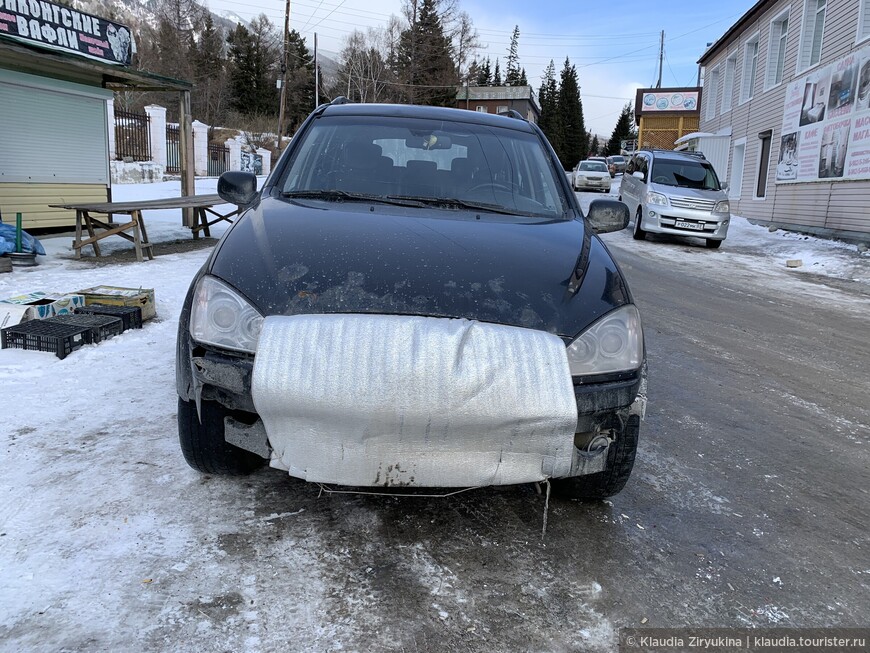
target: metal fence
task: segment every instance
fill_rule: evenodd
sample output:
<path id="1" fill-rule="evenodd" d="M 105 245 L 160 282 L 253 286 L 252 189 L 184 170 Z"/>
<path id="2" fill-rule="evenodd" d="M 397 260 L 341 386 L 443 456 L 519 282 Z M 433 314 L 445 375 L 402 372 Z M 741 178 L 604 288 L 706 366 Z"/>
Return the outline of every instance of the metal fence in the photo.
<path id="1" fill-rule="evenodd" d="M 180 134 L 180 127 L 177 125 L 172 125 L 166 124 L 166 149 L 167 161 L 165 169 L 167 173 L 180 174 L 181 170 L 181 157 Z"/>
<path id="2" fill-rule="evenodd" d="M 116 159 L 120 160 L 145 161 L 151 161 L 149 130 L 149 119 L 147 114 L 131 112 L 116 109 L 114 113 L 115 121 L 115 139 Z"/>
<path id="3" fill-rule="evenodd" d="M 207 175 L 211 177 L 218 176 L 229 169 L 229 149 L 224 145 L 216 143 L 209 143 L 207 147 Z"/>

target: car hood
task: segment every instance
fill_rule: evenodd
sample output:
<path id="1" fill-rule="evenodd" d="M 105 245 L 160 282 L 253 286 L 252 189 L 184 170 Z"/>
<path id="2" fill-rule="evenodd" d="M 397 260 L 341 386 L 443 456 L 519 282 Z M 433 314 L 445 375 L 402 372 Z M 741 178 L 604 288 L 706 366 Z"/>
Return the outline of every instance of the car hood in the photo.
<path id="1" fill-rule="evenodd" d="M 410 208 L 375 204 L 282 200 L 268 197 L 242 216 L 225 236 L 209 263 L 208 271 L 238 289 L 264 316 L 322 313 L 380 313 L 465 318 L 544 330 L 563 336 L 574 336 L 612 308 L 631 301 L 628 289 L 614 261 L 596 236 L 588 236 L 588 252 L 582 257 L 586 225 L 580 221 L 531 221 L 492 214 Z"/>

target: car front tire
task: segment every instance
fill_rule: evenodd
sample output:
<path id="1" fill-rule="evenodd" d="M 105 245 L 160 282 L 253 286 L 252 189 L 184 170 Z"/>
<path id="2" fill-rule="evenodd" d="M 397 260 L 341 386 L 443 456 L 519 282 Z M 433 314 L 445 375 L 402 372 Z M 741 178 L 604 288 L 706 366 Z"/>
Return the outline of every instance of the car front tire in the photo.
<path id="1" fill-rule="evenodd" d="M 565 498 L 591 500 L 607 498 L 620 492 L 626 484 L 632 472 L 637 449 L 640 423 L 640 415 L 630 415 L 619 427 L 614 429 L 614 439 L 610 446 L 604 471 L 594 474 L 551 480 L 553 492 L 558 496 Z"/>
<path id="2" fill-rule="evenodd" d="M 265 465 L 265 459 L 253 453 L 239 448 L 226 442 L 224 438 L 224 418 L 232 415 L 230 411 L 215 401 L 201 400 L 201 421 L 197 412 L 195 402 L 185 401 L 179 397 L 177 415 L 179 439 L 184 458 L 190 467 L 202 473 L 222 475 L 247 475 Z"/>
<path id="3" fill-rule="evenodd" d="M 644 240 L 646 237 L 646 231 L 643 230 L 641 226 L 642 216 L 642 209 L 638 208 L 635 218 L 633 233 L 633 238 L 636 240 Z"/>
<path id="4" fill-rule="evenodd" d="M 708 239 L 706 241 L 706 247 L 712 249 L 718 249 L 721 245 L 723 241 L 722 240 Z"/>

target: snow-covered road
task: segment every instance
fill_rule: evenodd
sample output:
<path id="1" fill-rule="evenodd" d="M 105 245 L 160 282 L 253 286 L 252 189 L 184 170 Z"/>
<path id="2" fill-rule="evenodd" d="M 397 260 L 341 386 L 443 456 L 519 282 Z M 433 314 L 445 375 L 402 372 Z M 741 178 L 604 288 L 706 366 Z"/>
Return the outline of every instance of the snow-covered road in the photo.
<path id="1" fill-rule="evenodd" d="M 143 263 L 98 266 L 71 258 L 69 235 L 43 239 L 48 254 L 37 267 L 0 275 L 0 298 L 37 290 L 71 291 L 100 284 L 155 288 L 158 318 L 138 331 L 129 331 L 97 346 L 87 346 L 61 361 L 49 353 L 0 350 L 0 451 L 4 452 L 0 492 L 0 651 L 234 650 L 345 651 L 400 650 L 505 650 L 509 642 L 525 642 L 536 650 L 612 650 L 616 624 L 596 605 L 602 593 L 601 577 L 585 572 L 566 578 L 540 539 L 540 502 L 531 490 L 486 490 L 486 501 L 459 498 L 448 502 L 319 496 L 317 489 L 268 470 L 244 480 L 203 476 L 186 467 L 178 447 L 175 422 L 174 347 L 179 310 L 189 282 L 211 250 L 164 255 Z M 836 302 L 849 312 L 866 314 L 870 300 L 870 255 L 850 246 L 763 229 L 736 217 L 727 241 L 715 252 L 689 240 L 632 241 L 629 231 L 604 236 L 614 253 L 629 249 L 694 275 L 724 275 L 753 289 L 775 285 L 780 293 L 802 293 L 819 302 Z M 176 211 L 145 216 L 152 242 L 188 236 Z M 177 182 L 115 188 L 116 200 L 177 193 Z M 804 267 L 787 271 L 784 261 L 801 257 Z M 197 192 L 214 192 L 214 180 L 204 180 Z M 398 585 L 411 589 L 400 599 L 390 594 Z M 618 514 L 604 524 L 623 524 Z M 585 203 L 600 196 L 581 195 Z M 130 247 L 119 239 L 114 248 Z"/>

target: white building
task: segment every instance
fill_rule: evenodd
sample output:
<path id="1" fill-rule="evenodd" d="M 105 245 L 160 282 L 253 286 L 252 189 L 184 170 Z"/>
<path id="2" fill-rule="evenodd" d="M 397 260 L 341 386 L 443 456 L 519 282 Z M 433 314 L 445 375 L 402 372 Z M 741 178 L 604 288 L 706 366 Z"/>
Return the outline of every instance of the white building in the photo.
<path id="1" fill-rule="evenodd" d="M 870 0 L 760 0 L 702 55 L 699 62 L 705 69 L 700 132 L 728 140 L 728 171 L 719 171 L 723 181 L 728 182 L 733 213 L 789 229 L 837 237 L 870 240 L 870 24 Z"/>

